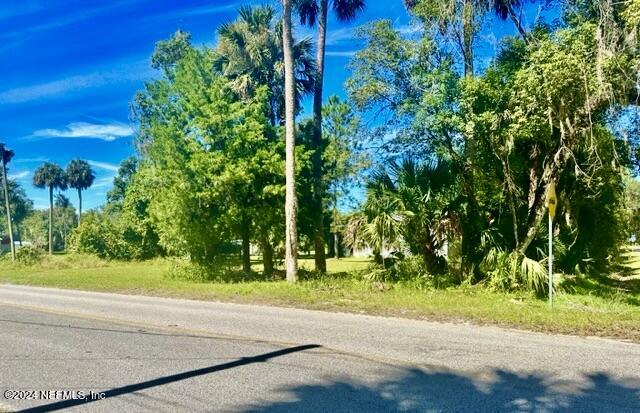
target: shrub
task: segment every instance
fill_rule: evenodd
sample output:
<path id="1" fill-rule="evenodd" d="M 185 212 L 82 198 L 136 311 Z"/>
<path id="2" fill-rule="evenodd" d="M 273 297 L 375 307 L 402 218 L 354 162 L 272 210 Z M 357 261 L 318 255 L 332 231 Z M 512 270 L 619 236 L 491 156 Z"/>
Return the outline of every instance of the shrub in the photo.
<path id="1" fill-rule="evenodd" d="M 20 248 L 16 252 L 16 261 L 21 264 L 26 265 L 33 265 L 40 262 L 44 254 L 43 250 L 39 248 L 32 246 L 25 246 Z"/>
<path id="2" fill-rule="evenodd" d="M 123 233 L 119 230 L 115 224 L 96 213 L 88 214 L 84 217 L 80 226 L 72 231 L 68 238 L 68 247 L 71 252 L 82 254 L 93 254 L 104 259 L 114 259 L 129 260 L 137 257 L 136 249 L 132 244 L 127 242 Z"/>

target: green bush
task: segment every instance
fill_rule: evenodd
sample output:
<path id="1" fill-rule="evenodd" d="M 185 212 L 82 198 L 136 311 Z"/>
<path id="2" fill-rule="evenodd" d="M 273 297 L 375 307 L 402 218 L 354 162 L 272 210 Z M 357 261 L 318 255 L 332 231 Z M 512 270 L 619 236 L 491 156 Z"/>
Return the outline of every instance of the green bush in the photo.
<path id="1" fill-rule="evenodd" d="M 21 264 L 26 265 L 33 265 L 38 263 L 41 261 L 44 254 L 43 250 L 37 247 L 31 246 L 26 246 L 19 248 L 16 252 L 16 261 Z"/>
<path id="2" fill-rule="evenodd" d="M 70 252 L 82 254 L 92 254 L 104 259 L 111 259 L 128 260 L 138 258 L 139 254 L 136 247 L 131 243 L 127 242 L 122 232 L 114 223 L 102 216 L 94 213 L 95 214 L 88 214 L 84 217 L 80 226 L 72 231 L 68 238 L 67 243 Z"/>

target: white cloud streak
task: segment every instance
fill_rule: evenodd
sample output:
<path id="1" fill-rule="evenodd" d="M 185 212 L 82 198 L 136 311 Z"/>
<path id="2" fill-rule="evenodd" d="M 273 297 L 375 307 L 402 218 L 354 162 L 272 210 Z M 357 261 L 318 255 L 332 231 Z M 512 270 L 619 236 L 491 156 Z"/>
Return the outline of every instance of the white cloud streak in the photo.
<path id="1" fill-rule="evenodd" d="M 119 138 L 132 136 L 134 132 L 132 128 L 127 125 L 119 123 L 105 124 L 95 124 L 83 122 L 73 122 L 63 129 L 42 129 L 36 131 L 30 136 L 36 138 L 85 138 L 98 139 L 106 141 L 113 141 Z"/>
<path id="2" fill-rule="evenodd" d="M 357 52 L 355 51 L 327 51 L 326 54 L 327 56 L 342 57 L 354 57 Z"/>
<path id="3" fill-rule="evenodd" d="M 47 82 L 17 87 L 0 92 L 0 104 L 13 104 L 22 103 L 66 95 L 68 93 L 106 86 L 112 84 L 142 80 L 151 77 L 153 74 L 146 60 L 132 63 L 126 63 L 118 65 L 113 65 L 117 68 L 103 71 L 97 71 L 85 74 L 71 76 Z"/>
<path id="4" fill-rule="evenodd" d="M 99 179 L 92 185 L 92 189 L 105 188 L 109 188 L 113 186 L 113 180 L 116 176 L 107 176 L 109 177 L 104 177 Z"/>
<path id="5" fill-rule="evenodd" d="M 22 172 L 17 172 L 12 174 L 8 174 L 8 178 L 14 180 L 18 180 L 23 179 L 29 176 L 30 175 L 30 171 L 20 171 Z"/>
<path id="6" fill-rule="evenodd" d="M 105 170 L 113 172 L 117 172 L 119 170 L 119 166 L 118 165 L 105 162 L 91 160 L 86 161 L 92 166 L 96 168 Z M 113 179 L 113 176 L 108 179 Z"/>

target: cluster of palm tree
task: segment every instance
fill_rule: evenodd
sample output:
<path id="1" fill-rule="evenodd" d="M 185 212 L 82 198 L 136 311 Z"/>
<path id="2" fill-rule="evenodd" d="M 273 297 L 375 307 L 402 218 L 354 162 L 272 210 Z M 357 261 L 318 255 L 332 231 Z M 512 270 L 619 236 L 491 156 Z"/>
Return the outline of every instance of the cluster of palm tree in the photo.
<path id="1" fill-rule="evenodd" d="M 413 255 L 422 257 L 426 269 L 433 274 L 440 274 L 446 270 L 446 262 L 443 256 L 447 243 L 458 231 L 458 210 L 460 201 L 456 187 L 456 176 L 449 163 L 444 161 L 428 163 L 421 163 L 409 157 L 399 162 L 392 160 L 381 166 L 372 176 L 367 185 L 367 198 L 361 212 L 350 216 L 345 227 L 345 245 L 349 248 L 356 248 L 367 245 L 371 247 L 377 259 L 384 263 L 385 250 L 408 250 Z"/>
<path id="2" fill-rule="evenodd" d="M 34 186 L 41 189 L 48 189 L 50 206 L 49 211 L 49 231 L 48 236 L 49 254 L 53 254 L 53 226 L 54 190 L 59 190 L 63 191 L 69 188 L 77 189 L 79 205 L 78 213 L 78 226 L 80 224 L 82 212 L 82 191 L 88 189 L 93 183 L 96 175 L 87 161 L 76 159 L 70 162 L 65 170 L 55 163 L 46 162 L 34 171 L 33 182 Z"/>
<path id="3" fill-rule="evenodd" d="M 297 278 L 297 203 L 295 187 L 295 149 L 296 133 L 295 118 L 300 108 L 300 102 L 304 95 L 313 93 L 313 206 L 315 264 L 318 271 L 325 272 L 326 268 L 323 210 L 322 200 L 326 189 L 323 184 L 322 155 L 323 142 L 322 131 L 322 101 L 328 12 L 332 9 L 339 21 L 352 21 L 365 7 L 365 0 L 282 0 L 281 20 L 277 18 L 276 10 L 269 6 L 243 7 L 239 9 L 239 17 L 236 21 L 222 25 L 218 31 L 219 41 L 214 58 L 215 67 L 233 82 L 234 87 L 240 95 L 251 95 L 259 85 L 267 85 L 269 92 L 269 118 L 273 125 L 285 125 L 286 177 L 285 220 L 286 233 L 285 240 L 287 279 L 294 282 Z M 313 43 L 311 39 L 294 40 L 292 18 L 295 13 L 303 25 L 317 28 L 316 59 L 312 57 Z"/>
<path id="4" fill-rule="evenodd" d="M 285 244 L 286 256 L 285 261 L 288 281 L 293 282 L 297 281 L 297 247 L 296 214 L 297 208 L 295 188 L 295 118 L 297 107 L 295 74 L 298 63 L 295 58 L 292 30 L 292 15 L 294 11 L 299 15 L 301 23 L 317 27 L 317 46 L 316 73 L 313 85 L 314 99 L 313 168 L 314 186 L 313 184 L 315 264 L 318 271 L 326 272 L 325 247 L 322 204 L 323 195 L 322 162 L 322 102 L 328 13 L 331 7 L 340 21 L 351 21 L 365 8 L 365 0 L 282 0 L 282 20 L 285 99 L 286 184 L 285 214 L 286 231 Z"/>

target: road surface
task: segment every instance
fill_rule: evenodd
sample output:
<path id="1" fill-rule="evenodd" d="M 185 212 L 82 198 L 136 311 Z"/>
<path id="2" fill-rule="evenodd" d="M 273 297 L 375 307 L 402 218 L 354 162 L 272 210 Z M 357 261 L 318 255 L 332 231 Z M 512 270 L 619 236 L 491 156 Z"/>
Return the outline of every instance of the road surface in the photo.
<path id="1" fill-rule="evenodd" d="M 211 412 L 522 412 L 640 412 L 640 345 L 604 339 L 546 335 L 486 327 L 291 309 L 0 285 L 0 393 L 0 407 L 13 411 L 178 412 L 206 411 Z M 27 395 L 38 400 L 16 400 Z"/>

